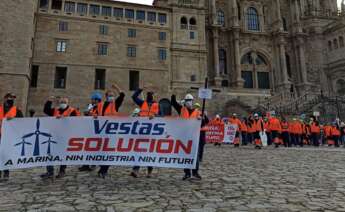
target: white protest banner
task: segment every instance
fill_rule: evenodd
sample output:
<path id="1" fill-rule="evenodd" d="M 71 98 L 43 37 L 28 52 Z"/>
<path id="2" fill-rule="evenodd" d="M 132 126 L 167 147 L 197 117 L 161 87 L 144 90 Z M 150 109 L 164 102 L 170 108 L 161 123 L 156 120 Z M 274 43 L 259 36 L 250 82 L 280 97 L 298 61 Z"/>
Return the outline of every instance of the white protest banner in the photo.
<path id="1" fill-rule="evenodd" d="M 236 134 L 237 126 L 238 125 L 226 124 L 225 123 L 224 129 L 225 127 L 224 139 L 224 143 L 232 144 L 234 142 Z"/>
<path id="2" fill-rule="evenodd" d="M 155 118 L 151 120 L 147 118 L 117 117 L 100 117 L 96 120 L 91 117 L 73 117 L 57 119 L 52 117 L 43 117 L 41 118 L 28 118 L 14 119 L 9 121 L 4 120 L 2 127 L 2 135 L 0 147 L 0 170 L 24 168 L 52 165 L 107 165 L 130 166 L 149 166 L 179 168 L 194 168 L 196 164 L 200 131 L 200 121 L 192 119 L 173 119 Z"/>

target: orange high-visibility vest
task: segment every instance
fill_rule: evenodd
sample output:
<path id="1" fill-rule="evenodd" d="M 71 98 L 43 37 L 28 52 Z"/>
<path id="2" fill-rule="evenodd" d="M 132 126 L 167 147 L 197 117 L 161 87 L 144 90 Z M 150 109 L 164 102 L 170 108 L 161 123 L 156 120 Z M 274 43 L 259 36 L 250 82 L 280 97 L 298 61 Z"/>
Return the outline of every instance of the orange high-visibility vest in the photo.
<path id="1" fill-rule="evenodd" d="M 69 106 L 67 110 L 66 110 L 61 114 L 59 110 L 55 108 L 54 111 L 54 112 L 53 116 L 55 117 L 60 116 L 67 117 L 71 116 L 71 113 L 77 110 L 73 109 L 75 108 L 70 107 Z M 78 116 L 78 114 L 76 111 L 76 115 Z"/>
<path id="2" fill-rule="evenodd" d="M 340 130 L 336 129 L 338 128 L 333 126 L 331 129 L 331 136 L 340 136 L 341 134 Z"/>
<path id="3" fill-rule="evenodd" d="M 198 109 L 194 109 L 194 111 L 190 114 L 187 108 L 186 107 L 182 107 L 181 110 L 180 117 L 183 118 L 187 119 L 198 118 L 201 114 L 199 110 Z"/>
<path id="4" fill-rule="evenodd" d="M 159 111 L 159 107 L 158 103 L 154 102 L 150 107 L 147 101 L 144 101 L 141 107 L 141 112 L 140 110 L 139 116 L 144 117 L 148 117 L 158 115 Z"/>
<path id="5" fill-rule="evenodd" d="M 289 123 L 287 122 L 281 122 L 282 133 L 283 132 L 289 132 Z"/>
<path id="6" fill-rule="evenodd" d="M 280 132 L 281 130 L 281 125 L 279 119 L 273 117 L 273 119 L 272 117 L 269 121 L 269 130 L 272 131 L 276 131 Z"/>
<path id="7" fill-rule="evenodd" d="M 311 134 L 312 133 L 314 133 L 319 134 L 320 132 L 320 127 L 315 124 L 317 123 L 313 122 L 310 127 Z"/>
<path id="8" fill-rule="evenodd" d="M 17 114 L 17 110 L 16 106 L 12 106 L 8 112 L 6 113 L 5 114 L 4 109 L 1 105 L 0 107 L 0 121 L 1 121 L 5 118 L 15 118 Z"/>
<path id="9" fill-rule="evenodd" d="M 99 116 L 113 116 L 118 114 L 118 112 L 116 110 L 116 104 L 114 102 L 110 102 L 107 106 L 107 108 L 105 110 L 103 115 L 103 107 L 104 103 L 103 102 L 99 102 L 101 103 L 98 103 L 97 107 L 97 111 Z"/>
<path id="10" fill-rule="evenodd" d="M 241 130 L 242 125 L 240 120 L 237 118 L 230 118 L 229 121 L 230 123 L 237 126 L 237 131 L 241 131 L 242 129 Z"/>
<path id="11" fill-rule="evenodd" d="M 243 121 L 241 124 L 241 128 L 242 132 L 248 132 L 248 128 L 245 122 Z"/>
<path id="12" fill-rule="evenodd" d="M 324 135 L 327 137 L 331 136 L 331 128 L 333 127 L 326 125 L 328 126 L 324 126 Z"/>

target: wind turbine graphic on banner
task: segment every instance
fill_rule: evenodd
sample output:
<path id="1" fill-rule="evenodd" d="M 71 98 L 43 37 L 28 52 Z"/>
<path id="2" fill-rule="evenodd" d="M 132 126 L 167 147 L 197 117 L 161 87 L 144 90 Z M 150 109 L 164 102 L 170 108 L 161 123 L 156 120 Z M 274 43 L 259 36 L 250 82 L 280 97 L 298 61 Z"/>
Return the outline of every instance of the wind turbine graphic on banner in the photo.
<path id="1" fill-rule="evenodd" d="M 57 142 L 50 139 L 53 137 L 50 136 L 47 141 L 42 142 L 42 144 L 47 144 L 47 155 L 50 155 L 51 151 L 51 144 L 54 143 L 52 144 L 57 144 Z"/>
<path id="2" fill-rule="evenodd" d="M 22 138 L 23 140 L 29 138 L 33 136 L 35 136 L 35 140 L 34 147 L 33 156 L 39 156 L 40 154 L 40 144 L 39 140 L 40 136 L 43 136 L 49 138 L 53 137 L 49 133 L 41 132 L 39 128 L 40 128 L 40 121 L 41 120 L 37 119 L 36 124 L 36 128 L 35 132 L 26 134 Z"/>
<path id="3" fill-rule="evenodd" d="M 14 145 L 17 146 L 22 145 L 21 152 L 21 156 L 25 156 L 25 145 L 33 145 L 31 143 L 27 142 L 26 142 L 24 138 L 22 138 L 22 142 L 20 142 Z"/>

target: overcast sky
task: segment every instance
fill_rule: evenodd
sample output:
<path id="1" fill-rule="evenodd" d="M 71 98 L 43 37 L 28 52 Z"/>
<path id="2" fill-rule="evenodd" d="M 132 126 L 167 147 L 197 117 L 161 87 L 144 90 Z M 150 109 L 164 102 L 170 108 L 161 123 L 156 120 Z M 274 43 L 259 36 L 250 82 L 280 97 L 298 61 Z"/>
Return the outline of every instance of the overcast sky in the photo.
<path id="1" fill-rule="evenodd" d="M 143 4 L 147 4 L 151 5 L 153 1 L 154 0 L 117 0 L 120 1 L 131 2 Z M 338 4 L 340 5 L 341 4 L 341 0 L 338 0 Z"/>

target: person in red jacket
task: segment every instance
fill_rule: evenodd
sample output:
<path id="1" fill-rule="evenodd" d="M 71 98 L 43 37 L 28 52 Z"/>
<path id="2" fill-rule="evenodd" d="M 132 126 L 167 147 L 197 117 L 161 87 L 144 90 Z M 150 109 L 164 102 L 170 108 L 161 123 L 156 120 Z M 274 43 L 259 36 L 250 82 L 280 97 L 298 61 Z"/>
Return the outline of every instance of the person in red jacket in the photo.
<path id="1" fill-rule="evenodd" d="M 338 125 L 335 121 L 332 125 L 331 130 L 330 129 L 331 133 L 332 139 L 334 142 L 335 147 L 339 147 L 339 140 L 341 133 Z"/>
<path id="2" fill-rule="evenodd" d="M 321 132 L 320 128 L 319 123 L 315 118 L 316 117 L 312 117 L 311 120 L 310 128 L 311 138 L 312 141 L 314 146 L 317 147 L 319 147 L 320 143 L 319 145 L 320 130 Z"/>
<path id="3" fill-rule="evenodd" d="M 276 115 L 271 114 L 271 118 L 269 120 L 269 129 L 271 132 L 273 143 L 274 143 L 276 148 L 278 148 L 280 144 L 279 136 L 282 130 L 280 121 L 279 119 L 274 116 Z"/>

